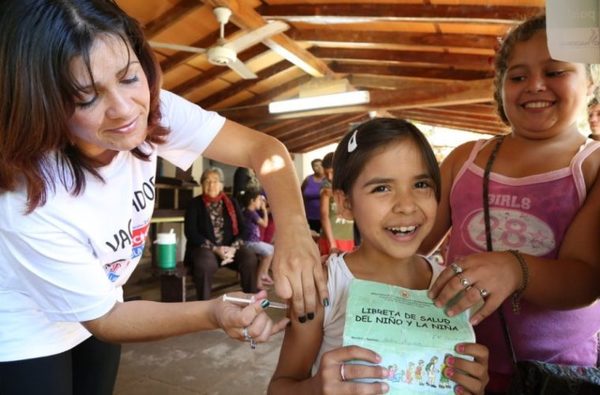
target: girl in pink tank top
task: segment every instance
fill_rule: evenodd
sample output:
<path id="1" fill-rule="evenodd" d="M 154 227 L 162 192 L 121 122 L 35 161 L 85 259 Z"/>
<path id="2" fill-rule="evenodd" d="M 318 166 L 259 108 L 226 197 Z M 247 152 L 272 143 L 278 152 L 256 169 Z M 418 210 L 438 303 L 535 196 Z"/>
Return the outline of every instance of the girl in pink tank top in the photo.
<path id="1" fill-rule="evenodd" d="M 460 300 L 446 311 L 451 316 L 479 303 L 483 305 L 472 318 L 478 341 L 490 349 L 490 382 L 487 389 L 490 393 L 506 391 L 512 372 L 512 362 L 497 311 L 502 308 L 512 335 L 517 358 L 584 366 L 595 366 L 598 358 L 597 334 L 600 329 L 600 304 L 593 304 L 599 292 L 597 267 L 600 262 L 600 183 L 593 188 L 600 162 L 600 144 L 585 138 L 577 129 L 577 114 L 585 105 L 586 95 L 593 89 L 588 66 L 551 59 L 547 48 L 544 15 L 525 22 L 509 33 L 502 43 L 496 59 L 495 97 L 500 117 L 512 130 L 502 141 L 492 161 L 487 193 L 484 197 L 483 186 L 486 167 L 497 140 L 470 142 L 458 147 L 442 163 L 442 197 L 435 226 L 420 250 L 430 252 L 447 235 L 449 243 L 445 261 L 450 264 L 431 288 L 430 295 L 437 305 L 444 306 L 457 295 Z M 485 229 L 484 199 L 489 203 L 489 236 Z M 494 252 L 487 252 L 487 236 Z"/>

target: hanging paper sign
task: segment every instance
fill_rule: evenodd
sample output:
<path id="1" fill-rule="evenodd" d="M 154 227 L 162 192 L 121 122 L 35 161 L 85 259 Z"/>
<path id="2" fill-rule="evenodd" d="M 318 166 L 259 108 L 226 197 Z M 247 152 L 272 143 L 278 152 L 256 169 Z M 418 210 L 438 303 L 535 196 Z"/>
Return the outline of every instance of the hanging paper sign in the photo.
<path id="1" fill-rule="evenodd" d="M 600 63 L 600 25 L 599 20 L 600 0 L 546 0 L 547 35 L 549 52 L 552 58 L 558 60 L 579 63 Z"/>

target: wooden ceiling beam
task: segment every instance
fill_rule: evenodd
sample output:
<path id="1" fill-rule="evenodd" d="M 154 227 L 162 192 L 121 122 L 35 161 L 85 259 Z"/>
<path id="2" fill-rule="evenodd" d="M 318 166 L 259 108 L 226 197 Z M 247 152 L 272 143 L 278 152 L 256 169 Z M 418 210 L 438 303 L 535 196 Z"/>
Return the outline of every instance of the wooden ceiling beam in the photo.
<path id="1" fill-rule="evenodd" d="M 376 90 L 372 91 L 371 100 L 369 105 L 375 109 L 384 109 L 415 108 L 433 106 L 444 106 L 458 104 L 470 104 L 474 103 L 487 102 L 492 99 L 492 86 L 493 82 L 490 78 L 485 80 L 469 81 L 424 81 L 418 89 L 413 86 L 405 87 L 400 87 L 394 91 Z"/>
<path id="2" fill-rule="evenodd" d="M 413 117 L 417 116 L 421 119 L 428 119 L 440 123 L 445 123 L 452 122 L 458 124 L 471 125 L 474 127 L 478 127 L 493 130 L 501 130 L 503 131 L 507 129 L 505 125 L 497 121 L 479 120 L 471 118 L 458 116 L 446 116 L 439 114 L 429 112 L 424 109 L 423 110 L 415 109 L 411 109 L 409 110 L 401 110 L 403 115 Z"/>
<path id="3" fill-rule="evenodd" d="M 483 103 L 479 104 L 459 105 L 447 106 L 443 107 L 444 110 L 449 111 L 453 111 L 459 113 L 486 115 L 493 116 L 499 119 L 497 113 L 495 103 Z"/>
<path id="4" fill-rule="evenodd" d="M 433 79 L 460 80 L 466 81 L 469 80 L 479 80 L 493 77 L 493 72 L 491 69 L 487 71 L 461 69 L 447 68 L 421 67 L 395 65 L 387 64 L 360 64 L 344 63 L 336 61 L 331 63 L 331 69 L 337 73 L 342 74 L 367 74 L 380 76 L 385 75 L 401 77 L 407 77 Z"/>
<path id="5" fill-rule="evenodd" d="M 240 81 L 220 91 L 201 100 L 199 103 L 203 108 L 209 108 L 221 102 L 242 91 L 247 90 L 254 86 L 262 80 L 295 66 L 286 60 L 285 59 L 271 66 L 256 73 L 258 79 L 249 79 Z"/>
<path id="6" fill-rule="evenodd" d="M 436 119 L 413 110 L 400 110 L 398 111 L 393 111 L 392 114 L 397 117 L 414 121 L 434 126 L 444 127 L 453 129 L 469 131 L 478 133 L 493 134 L 503 134 L 504 130 L 491 126 L 470 122 L 462 122 L 445 119 Z"/>
<path id="7" fill-rule="evenodd" d="M 254 97 L 246 100 L 238 104 L 238 106 L 245 106 L 258 105 L 262 104 L 267 103 L 289 91 L 299 87 L 301 85 L 310 81 L 313 78 L 309 75 L 305 75 L 289 81 L 261 94 Z"/>
<path id="8" fill-rule="evenodd" d="M 475 48 L 482 49 L 493 49 L 499 43 L 495 36 L 488 35 L 466 34 L 452 34 L 413 32 L 377 31 L 353 30 L 355 31 L 343 30 L 315 29 L 296 29 L 287 33 L 293 40 L 306 41 L 315 43 L 322 42 L 333 42 L 361 44 L 376 44 L 407 45 L 423 47 L 431 46 L 436 47 L 451 47 L 469 49 Z"/>
<path id="9" fill-rule="evenodd" d="M 266 134 L 272 135 L 272 133 L 276 133 L 278 130 L 292 127 L 300 121 L 293 119 L 287 119 L 289 120 L 274 121 L 276 122 L 271 121 L 259 123 L 255 126 L 255 129 L 260 131 Z"/>
<path id="10" fill-rule="evenodd" d="M 301 134 L 297 134 L 292 138 L 281 140 L 287 146 L 290 151 L 295 152 L 313 144 L 316 141 L 330 140 L 333 134 L 337 137 L 342 136 L 349 131 L 350 124 L 363 122 L 369 119 L 369 115 L 364 113 L 344 117 L 340 117 L 338 121 L 332 123 L 315 130 L 309 133 Z"/>
<path id="11" fill-rule="evenodd" d="M 502 123 L 497 115 L 494 113 L 485 114 L 471 113 L 463 111 L 458 111 L 451 108 L 443 107 L 428 107 L 426 108 L 422 108 L 419 110 L 425 114 L 432 114 L 430 115 L 453 117 L 466 119 L 470 119 L 478 121 L 487 122 L 491 122 L 496 124 L 500 124 Z"/>
<path id="12" fill-rule="evenodd" d="M 283 141 L 294 137 L 295 136 L 305 135 L 322 129 L 325 125 L 336 124 L 339 122 L 343 122 L 350 116 L 347 114 L 335 114 L 333 115 L 314 117 L 308 121 L 300 122 L 297 128 L 290 128 L 273 135 L 275 137 Z"/>
<path id="13" fill-rule="evenodd" d="M 368 18 L 374 22 L 378 19 L 387 21 L 394 20 L 416 19 L 457 20 L 482 20 L 490 22 L 497 21 L 519 21 L 542 12 L 544 7 L 524 6 L 505 6 L 499 5 L 492 7 L 485 5 L 473 5 L 463 4 L 457 5 L 435 4 L 424 2 L 424 4 L 391 3 L 379 4 L 362 3 L 342 4 L 297 4 L 289 5 L 285 4 L 263 5 L 257 11 L 267 19 L 285 19 L 296 20 L 302 17 L 311 17 L 332 18 L 334 21 L 336 17 L 351 18 Z"/>
<path id="14" fill-rule="evenodd" d="M 144 27 L 144 31 L 148 38 L 157 34 L 185 16 L 199 8 L 205 6 L 197 0 L 182 0 L 174 5 L 161 15 L 149 22 Z"/>
<path id="15" fill-rule="evenodd" d="M 398 88 L 394 90 L 370 90 L 370 104 L 364 105 L 332 108 L 320 110 L 272 115 L 268 112 L 268 105 L 262 105 L 223 109 L 218 112 L 226 117 L 246 124 L 250 122 L 261 122 L 267 119 L 286 119 L 328 114 L 366 112 L 376 110 L 384 110 L 401 109 L 434 106 L 442 106 L 488 102 L 492 99 L 492 79 L 472 81 L 445 81 L 439 80 L 423 81 L 418 88 L 414 85 Z"/>
<path id="16" fill-rule="evenodd" d="M 460 54 L 435 51 L 409 51 L 376 49 L 354 48 L 340 48 L 314 47 L 309 49 L 312 54 L 322 59 L 337 60 L 341 59 L 354 60 L 362 60 L 382 62 L 390 62 L 413 63 L 441 65 L 449 67 L 455 67 L 461 69 L 465 69 L 491 71 L 493 58 L 487 56 L 468 54 Z"/>
<path id="17" fill-rule="evenodd" d="M 369 119 L 369 115 L 366 113 L 359 113 L 355 114 L 350 114 L 338 115 L 334 121 L 305 133 L 297 133 L 287 138 L 281 140 L 286 143 L 292 145 L 309 141 L 315 137 L 322 138 L 333 131 L 340 130 L 345 133 L 349 131 L 351 123 L 359 123 Z"/>

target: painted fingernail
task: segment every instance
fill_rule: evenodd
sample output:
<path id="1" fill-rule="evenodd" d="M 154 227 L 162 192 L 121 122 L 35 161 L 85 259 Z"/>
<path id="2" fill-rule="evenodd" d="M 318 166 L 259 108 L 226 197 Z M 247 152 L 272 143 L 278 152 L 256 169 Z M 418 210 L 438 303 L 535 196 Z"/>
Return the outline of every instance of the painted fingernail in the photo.
<path id="1" fill-rule="evenodd" d="M 443 373 L 447 378 L 451 378 L 453 377 L 455 372 L 453 368 L 447 367 L 448 368 L 444 369 Z"/>
<path id="2" fill-rule="evenodd" d="M 323 305 L 324 307 L 328 307 L 330 302 L 329 303 L 329 299 L 328 298 L 324 298 L 323 301 Z"/>
<path id="3" fill-rule="evenodd" d="M 455 363 L 455 358 L 452 356 L 447 356 L 446 360 L 445 361 L 446 365 L 451 366 L 453 366 Z"/>
<path id="4" fill-rule="evenodd" d="M 261 302 L 261 306 L 263 309 L 266 308 L 270 305 L 270 301 L 267 299 L 266 299 Z"/>
<path id="5" fill-rule="evenodd" d="M 307 321 L 306 316 L 301 316 L 299 317 L 298 318 L 299 322 L 301 323 L 305 323 Z"/>
<path id="6" fill-rule="evenodd" d="M 465 349 L 465 348 L 464 344 L 457 344 L 456 347 L 456 351 L 460 353 L 464 353 Z"/>
<path id="7" fill-rule="evenodd" d="M 309 320 L 313 320 L 314 318 L 314 313 L 311 312 L 307 314 L 308 321 Z"/>
<path id="8" fill-rule="evenodd" d="M 456 385 L 454 389 L 454 393 L 460 395 L 464 394 L 464 388 L 462 386 L 458 385 Z"/>

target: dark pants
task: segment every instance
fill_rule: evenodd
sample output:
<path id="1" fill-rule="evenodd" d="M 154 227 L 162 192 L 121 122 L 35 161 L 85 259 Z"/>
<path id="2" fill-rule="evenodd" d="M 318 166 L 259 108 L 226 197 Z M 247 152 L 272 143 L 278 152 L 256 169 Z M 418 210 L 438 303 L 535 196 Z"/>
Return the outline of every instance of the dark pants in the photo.
<path id="1" fill-rule="evenodd" d="M 59 354 L 50 356 L 10 362 L 0 362 L 0 394 L 5 395 L 108 395 L 112 394 L 120 361 L 121 345 L 103 342 L 92 337 L 70 350 Z"/>
<path id="2" fill-rule="evenodd" d="M 208 248 L 196 247 L 191 251 L 189 256 L 191 263 L 193 277 L 196 288 L 198 300 L 208 300 L 211 296 L 211 291 L 214 274 L 220 266 L 220 258 Z M 249 293 L 255 293 L 258 291 L 257 286 L 257 277 L 258 259 L 255 253 L 243 245 L 236 252 L 233 261 L 223 267 L 238 271 L 241 277 L 240 284 L 244 292 Z"/>

